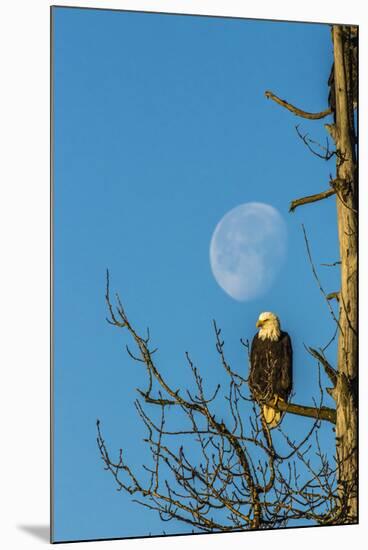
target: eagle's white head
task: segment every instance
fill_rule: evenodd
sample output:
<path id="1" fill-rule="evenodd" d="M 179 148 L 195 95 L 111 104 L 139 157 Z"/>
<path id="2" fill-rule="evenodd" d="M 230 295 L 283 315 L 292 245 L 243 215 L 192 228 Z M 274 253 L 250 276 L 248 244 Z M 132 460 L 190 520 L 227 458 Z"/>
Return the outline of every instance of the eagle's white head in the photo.
<path id="1" fill-rule="evenodd" d="M 279 339 L 281 334 L 280 323 L 279 319 L 274 313 L 270 312 L 262 312 L 259 317 L 255 327 L 260 328 L 258 334 L 258 338 L 263 340 L 268 339 L 275 341 Z"/>

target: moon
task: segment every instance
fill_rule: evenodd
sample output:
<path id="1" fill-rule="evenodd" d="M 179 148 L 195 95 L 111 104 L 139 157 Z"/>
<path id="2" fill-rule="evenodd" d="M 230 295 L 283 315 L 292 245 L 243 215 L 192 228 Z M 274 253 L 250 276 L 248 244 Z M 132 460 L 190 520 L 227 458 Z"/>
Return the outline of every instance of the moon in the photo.
<path id="1" fill-rule="evenodd" d="M 241 302 L 254 299 L 266 293 L 271 287 L 282 266 L 286 256 L 286 250 L 287 236 L 286 225 L 280 213 L 271 205 L 258 202 L 248 202 L 240 205 L 229 211 L 218 223 L 213 233 L 210 244 L 210 263 L 213 274 L 220 287 L 230 296 L 234 299 Z"/>

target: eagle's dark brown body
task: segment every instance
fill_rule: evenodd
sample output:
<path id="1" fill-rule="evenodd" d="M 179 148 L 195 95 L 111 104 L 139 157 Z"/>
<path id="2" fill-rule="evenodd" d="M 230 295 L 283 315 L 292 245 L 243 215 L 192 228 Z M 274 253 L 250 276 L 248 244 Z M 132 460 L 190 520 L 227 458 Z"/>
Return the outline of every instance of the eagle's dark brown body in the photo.
<path id="1" fill-rule="evenodd" d="M 252 341 L 250 362 L 251 364 L 248 382 L 252 395 L 256 401 L 261 403 L 268 402 L 276 396 L 280 397 L 286 402 L 292 389 L 292 349 L 290 337 L 286 332 L 281 331 L 280 338 L 276 341 L 267 338 L 263 340 L 256 334 Z"/>

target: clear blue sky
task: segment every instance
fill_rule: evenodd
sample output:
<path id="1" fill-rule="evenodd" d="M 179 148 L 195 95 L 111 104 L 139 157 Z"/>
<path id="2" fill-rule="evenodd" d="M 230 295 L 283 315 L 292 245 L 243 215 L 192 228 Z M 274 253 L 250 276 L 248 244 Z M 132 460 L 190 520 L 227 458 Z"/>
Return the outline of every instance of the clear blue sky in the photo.
<path id="1" fill-rule="evenodd" d="M 338 271 L 318 264 L 338 260 L 334 198 L 288 214 L 289 200 L 326 189 L 335 161 L 323 162 L 310 154 L 294 132 L 297 123 L 315 139 L 325 141 L 324 121 L 311 122 L 297 118 L 264 97 L 267 88 L 305 110 L 318 111 L 327 108 L 327 81 L 332 60 L 330 29 L 324 25 L 60 8 L 54 8 L 54 104 L 55 396 L 55 537 L 57 541 L 186 532 L 192 530 L 177 522 L 162 523 L 157 515 L 131 502 L 131 496 L 117 492 L 112 476 L 104 471 L 96 443 L 96 417 L 101 419 L 105 439 L 112 452 L 122 446 L 128 463 L 135 464 L 139 475 L 141 462 L 149 463 L 149 452 L 142 440 L 146 433 L 133 405 L 136 387 L 142 385 L 145 372 L 125 354 L 126 337 L 105 322 L 105 269 L 110 268 L 112 290 L 118 290 L 132 322 L 142 331 L 149 325 L 154 344 L 158 346 L 157 364 L 174 386 L 187 387 L 189 374 L 183 356 L 188 349 L 211 389 L 222 375 L 214 349 L 212 318 L 222 327 L 232 367 L 246 376 L 247 366 L 239 338 L 252 338 L 260 311 L 275 311 L 293 340 L 295 401 L 310 404 L 317 393 L 317 370 L 302 343 L 319 347 L 332 337 L 334 325 L 311 273 L 300 224 L 304 222 L 321 279 L 328 293 L 338 289 Z M 259 299 L 242 303 L 232 300 L 216 283 L 209 265 L 209 244 L 215 226 L 225 213 L 243 202 L 265 202 L 279 210 L 288 228 L 287 260 L 271 289 Z M 309 420 L 289 415 L 282 427 L 299 436 L 311 425 Z M 332 427 L 323 427 L 326 449 L 333 450 Z M 335 349 L 330 347 L 330 357 L 333 362 Z"/>

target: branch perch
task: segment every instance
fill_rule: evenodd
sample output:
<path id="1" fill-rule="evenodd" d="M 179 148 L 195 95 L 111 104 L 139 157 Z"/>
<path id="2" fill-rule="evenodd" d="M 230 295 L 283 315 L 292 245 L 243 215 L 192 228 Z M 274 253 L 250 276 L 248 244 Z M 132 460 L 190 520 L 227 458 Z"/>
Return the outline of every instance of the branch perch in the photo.
<path id="1" fill-rule="evenodd" d="M 324 406 L 320 408 L 307 406 L 291 403 L 280 402 L 275 405 L 273 402 L 267 403 L 267 406 L 279 411 L 307 417 L 312 418 L 328 421 L 334 424 L 336 423 L 336 412 L 333 408 L 324 407 Z"/>

